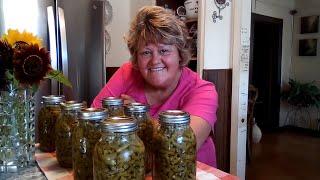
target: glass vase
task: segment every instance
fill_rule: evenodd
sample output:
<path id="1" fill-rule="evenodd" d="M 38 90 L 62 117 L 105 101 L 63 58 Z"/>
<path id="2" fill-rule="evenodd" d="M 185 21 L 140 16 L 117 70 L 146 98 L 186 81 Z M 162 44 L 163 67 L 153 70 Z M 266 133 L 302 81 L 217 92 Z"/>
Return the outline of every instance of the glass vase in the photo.
<path id="1" fill-rule="evenodd" d="M 0 172 L 3 173 L 13 172 L 17 172 L 23 168 L 35 164 L 35 124 L 34 95 L 31 88 L 22 88 L 14 89 L 11 84 L 6 90 L 1 90 L 0 93 Z"/>

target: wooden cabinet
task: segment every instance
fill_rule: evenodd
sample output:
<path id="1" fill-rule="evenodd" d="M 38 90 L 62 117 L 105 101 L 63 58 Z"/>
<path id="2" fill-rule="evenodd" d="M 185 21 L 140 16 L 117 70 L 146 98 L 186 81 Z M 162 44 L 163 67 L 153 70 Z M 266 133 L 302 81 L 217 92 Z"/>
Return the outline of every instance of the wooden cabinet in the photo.
<path id="1" fill-rule="evenodd" d="M 188 19 L 185 21 L 187 28 L 188 26 L 190 37 L 192 38 L 191 53 L 191 59 L 188 65 L 189 68 L 194 71 L 197 72 L 197 43 L 198 25 L 198 19 L 194 18 L 195 19 Z"/>
<path id="2" fill-rule="evenodd" d="M 192 38 L 192 45 L 191 54 L 192 56 L 188 65 L 189 68 L 195 72 L 197 72 L 197 40 L 198 19 L 196 18 L 191 18 L 193 19 L 188 19 L 184 20 L 185 23 L 189 30 L 189 33 Z M 167 0 L 157 0 L 156 3 L 157 6 L 161 6 L 168 9 L 172 10 L 178 16 L 176 12 L 179 6 L 184 6 L 184 1 L 186 0 L 177 0 L 173 1 Z"/>

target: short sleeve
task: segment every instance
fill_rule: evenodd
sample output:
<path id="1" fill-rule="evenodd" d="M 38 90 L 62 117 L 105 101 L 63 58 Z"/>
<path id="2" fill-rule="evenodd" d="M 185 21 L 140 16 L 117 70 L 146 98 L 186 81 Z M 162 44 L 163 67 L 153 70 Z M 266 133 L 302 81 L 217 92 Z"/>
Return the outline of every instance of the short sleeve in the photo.
<path id="1" fill-rule="evenodd" d="M 214 130 L 214 125 L 217 119 L 216 114 L 216 113 L 218 106 L 218 95 L 216 91 L 215 87 L 212 83 L 203 81 L 206 82 L 196 87 L 196 88 L 192 90 L 193 91 L 183 98 L 182 102 L 181 109 L 190 113 L 190 115 L 197 116 L 202 118 L 208 122 L 210 125 L 213 132 Z"/>

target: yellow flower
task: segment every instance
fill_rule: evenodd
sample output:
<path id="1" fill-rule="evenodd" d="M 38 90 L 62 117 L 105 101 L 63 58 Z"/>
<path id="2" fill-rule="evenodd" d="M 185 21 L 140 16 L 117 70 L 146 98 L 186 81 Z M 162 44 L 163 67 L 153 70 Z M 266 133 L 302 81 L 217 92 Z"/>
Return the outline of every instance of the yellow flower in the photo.
<path id="1" fill-rule="evenodd" d="M 2 38 L 7 40 L 10 45 L 13 46 L 14 46 L 16 42 L 21 42 L 29 44 L 38 44 L 41 49 L 41 45 L 42 39 L 38 39 L 36 35 L 35 37 L 32 33 L 28 33 L 25 29 L 21 34 L 18 30 L 9 29 L 8 32 L 8 34 L 3 34 Z"/>

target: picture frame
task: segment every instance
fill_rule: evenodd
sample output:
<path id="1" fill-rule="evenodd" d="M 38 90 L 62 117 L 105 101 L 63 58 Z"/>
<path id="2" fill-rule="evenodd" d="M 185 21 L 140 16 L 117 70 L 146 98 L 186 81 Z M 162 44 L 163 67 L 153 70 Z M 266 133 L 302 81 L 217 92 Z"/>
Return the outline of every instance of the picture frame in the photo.
<path id="1" fill-rule="evenodd" d="M 299 56 L 317 56 L 317 39 L 302 39 L 300 40 L 299 41 Z"/>
<path id="2" fill-rule="evenodd" d="M 318 33 L 319 31 L 319 16 L 315 15 L 311 16 L 309 16 L 301 17 L 300 33 L 302 34 L 313 33 Z"/>

